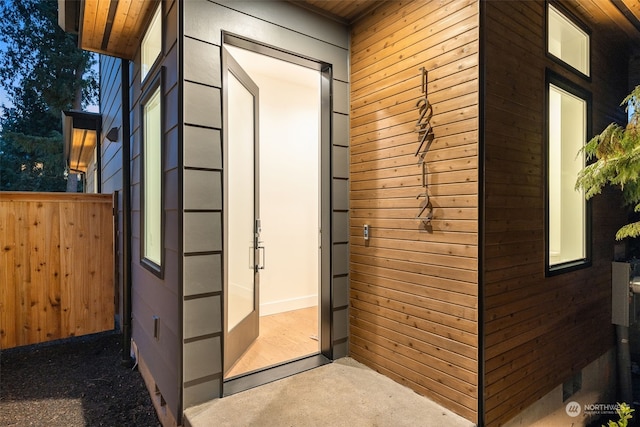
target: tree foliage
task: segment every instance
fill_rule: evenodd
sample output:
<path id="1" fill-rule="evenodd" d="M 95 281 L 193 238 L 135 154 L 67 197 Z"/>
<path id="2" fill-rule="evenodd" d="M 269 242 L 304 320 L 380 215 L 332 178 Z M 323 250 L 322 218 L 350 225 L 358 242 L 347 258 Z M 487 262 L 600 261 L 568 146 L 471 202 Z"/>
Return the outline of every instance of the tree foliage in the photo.
<path id="1" fill-rule="evenodd" d="M 0 55 L 0 84 L 6 91 L 13 105 L 9 107 L 4 106 L 4 116 L 0 120 L 0 190 L 39 191 L 64 191 L 66 186 L 63 150 L 61 110 L 76 109 L 96 102 L 98 86 L 96 72 L 91 68 L 95 61 L 93 54 L 77 48 L 77 36 L 66 33 L 57 24 L 57 2 L 52 0 L 4 0 L 0 5 L 0 40 L 4 46 Z"/>
<path id="2" fill-rule="evenodd" d="M 593 160 L 579 173 L 576 188 L 584 188 L 587 200 L 600 193 L 607 184 L 621 188 L 625 203 L 633 208 L 634 212 L 640 212 L 640 86 L 637 86 L 621 103 L 631 115 L 628 124 L 624 127 L 613 122 L 587 143 L 584 148 L 588 161 Z M 633 222 L 622 227 L 616 234 L 616 239 L 620 240 L 626 237 L 640 237 L 640 222 Z"/>
<path id="3" fill-rule="evenodd" d="M 17 106 L 8 110 L 7 117 L 2 120 L 2 131 L 0 135 L 0 191 L 20 190 L 25 191 L 65 191 L 66 187 L 65 173 L 65 166 L 62 147 L 63 143 L 60 126 L 60 120 L 52 120 L 53 116 L 42 100 L 37 90 L 28 84 L 16 90 Z"/>
<path id="4" fill-rule="evenodd" d="M 77 36 L 64 32 L 58 24 L 57 15 L 57 2 L 52 0 L 5 0 L 0 5 L 0 41 L 7 44 L 0 59 L 0 83 L 12 98 L 17 98 L 15 91 L 29 82 L 38 89 L 45 104 L 57 112 L 71 108 L 78 109 L 96 101 L 98 88 L 96 76 L 91 67 L 95 61 L 92 54 L 77 47 Z"/>

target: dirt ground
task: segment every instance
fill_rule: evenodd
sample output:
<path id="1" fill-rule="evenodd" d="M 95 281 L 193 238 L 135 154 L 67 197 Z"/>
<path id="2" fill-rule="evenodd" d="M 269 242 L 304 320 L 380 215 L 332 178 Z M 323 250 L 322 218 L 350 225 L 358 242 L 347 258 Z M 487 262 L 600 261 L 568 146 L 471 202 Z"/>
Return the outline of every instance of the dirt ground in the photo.
<path id="1" fill-rule="evenodd" d="M 49 343 L 4 350 L 0 354 L 0 426 L 156 426 L 160 425 L 140 372 L 122 364 L 122 335 L 112 332 Z"/>

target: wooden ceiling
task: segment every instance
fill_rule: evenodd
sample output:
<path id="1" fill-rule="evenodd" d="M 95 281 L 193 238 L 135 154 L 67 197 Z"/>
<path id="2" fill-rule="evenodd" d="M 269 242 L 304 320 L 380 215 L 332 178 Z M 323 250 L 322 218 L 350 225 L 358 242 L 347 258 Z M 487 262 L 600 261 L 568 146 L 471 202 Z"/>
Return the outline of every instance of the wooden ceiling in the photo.
<path id="1" fill-rule="evenodd" d="M 384 0 L 290 0 L 291 2 L 307 8 L 345 23 L 350 23 L 386 1 Z"/>
<path id="2" fill-rule="evenodd" d="M 80 48 L 90 51 L 128 59 L 133 59 L 152 13 L 159 4 L 159 0 L 59 0 L 59 23 L 65 31 L 79 33 Z"/>
<path id="3" fill-rule="evenodd" d="M 84 0 L 81 26 L 82 34 L 81 40 L 83 49 L 109 53 L 116 56 L 122 56 L 132 59 L 139 44 L 141 35 L 158 3 L 157 1 L 124 0 L 115 1 L 109 0 Z"/>
<path id="4" fill-rule="evenodd" d="M 582 16 L 581 17 L 588 24 L 597 24 L 602 28 L 606 28 L 613 32 L 624 33 L 635 47 L 633 50 L 637 52 L 640 47 L 640 0 L 583 0 L 578 2 L 572 2 L 572 6 L 576 8 Z"/>
<path id="5" fill-rule="evenodd" d="M 95 149 L 97 142 L 98 132 L 100 132 L 101 122 L 101 115 L 98 113 L 93 113 L 73 110 L 71 111 L 64 111 L 62 116 L 63 120 L 63 128 L 64 150 L 65 159 L 69 168 L 75 171 L 87 172 L 87 168 L 93 159 Z"/>

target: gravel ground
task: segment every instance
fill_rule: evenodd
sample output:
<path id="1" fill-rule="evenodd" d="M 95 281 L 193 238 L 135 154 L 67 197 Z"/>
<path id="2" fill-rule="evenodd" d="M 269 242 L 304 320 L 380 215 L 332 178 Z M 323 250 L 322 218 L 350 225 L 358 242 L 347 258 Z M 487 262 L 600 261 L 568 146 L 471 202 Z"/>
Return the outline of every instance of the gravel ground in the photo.
<path id="1" fill-rule="evenodd" d="M 0 426 L 156 426 L 160 425 L 150 398 L 140 373 L 122 364 L 122 335 L 114 332 L 93 335 L 55 342 L 4 350 L 0 354 Z"/>

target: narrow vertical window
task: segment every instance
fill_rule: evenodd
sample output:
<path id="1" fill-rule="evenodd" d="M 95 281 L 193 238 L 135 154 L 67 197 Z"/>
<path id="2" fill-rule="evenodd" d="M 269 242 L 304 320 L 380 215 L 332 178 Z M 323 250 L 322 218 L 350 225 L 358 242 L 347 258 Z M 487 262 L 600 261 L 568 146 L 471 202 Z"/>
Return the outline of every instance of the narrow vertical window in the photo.
<path id="1" fill-rule="evenodd" d="M 162 50 L 162 32 L 161 5 L 159 5 L 154 13 L 148 28 L 142 41 L 141 48 L 141 81 L 143 81 L 148 74 Z"/>
<path id="2" fill-rule="evenodd" d="M 143 258 L 150 266 L 159 271 L 162 261 L 162 157 L 161 92 L 159 83 L 143 101 L 142 108 L 143 121 L 142 136 L 142 194 L 143 200 L 142 211 L 142 227 L 143 231 L 142 248 Z"/>
<path id="3" fill-rule="evenodd" d="M 548 94 L 547 175 L 547 264 L 549 272 L 575 266 L 587 264 L 589 260 L 587 203 L 585 199 L 583 190 L 576 190 L 575 186 L 578 173 L 584 166 L 585 162 L 582 150 L 588 136 L 588 115 L 589 107 L 588 96 L 578 89 L 574 90 L 569 86 L 550 81 L 547 86 Z"/>
<path id="4" fill-rule="evenodd" d="M 575 22 L 570 19 L 557 8 L 549 4 L 548 9 L 547 41 L 548 53 L 586 76 L 590 76 L 590 37 L 586 30 L 582 28 Z"/>

